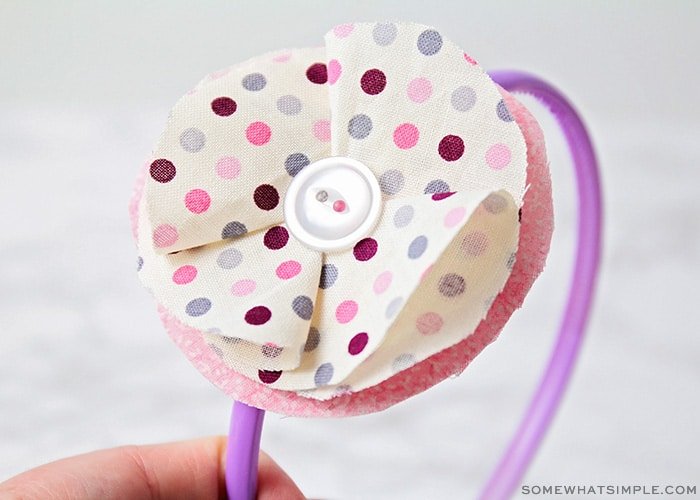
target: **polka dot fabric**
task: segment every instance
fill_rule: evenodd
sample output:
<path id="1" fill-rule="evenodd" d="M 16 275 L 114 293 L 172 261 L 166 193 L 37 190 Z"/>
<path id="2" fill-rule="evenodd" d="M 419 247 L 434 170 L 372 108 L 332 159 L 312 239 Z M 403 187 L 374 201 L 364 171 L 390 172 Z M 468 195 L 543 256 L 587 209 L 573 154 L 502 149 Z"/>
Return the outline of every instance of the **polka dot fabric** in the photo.
<path id="1" fill-rule="evenodd" d="M 338 26 L 326 36 L 326 47 L 268 54 L 207 77 L 175 106 L 158 147 L 146 168 L 143 197 L 138 202 L 139 275 L 169 316 L 195 333 L 221 366 L 256 386 L 311 401 L 330 401 L 370 389 L 468 338 L 483 321 L 517 263 L 519 228 L 518 212 L 524 199 L 527 159 L 525 139 L 498 89 L 476 63 L 434 29 L 415 24 L 370 23 Z M 287 230 L 281 205 L 292 178 L 314 161 L 331 156 L 347 156 L 365 163 L 376 176 L 384 200 L 378 225 L 346 250 L 323 253 L 307 248 Z M 256 406 L 274 408 L 258 400 Z"/>

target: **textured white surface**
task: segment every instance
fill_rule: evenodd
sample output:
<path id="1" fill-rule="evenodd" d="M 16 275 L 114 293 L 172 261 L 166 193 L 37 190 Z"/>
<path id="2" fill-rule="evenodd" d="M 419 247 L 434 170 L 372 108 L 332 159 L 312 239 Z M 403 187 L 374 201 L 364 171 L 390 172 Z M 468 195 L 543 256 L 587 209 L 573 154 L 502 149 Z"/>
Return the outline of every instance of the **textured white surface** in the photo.
<path id="1" fill-rule="evenodd" d="M 700 467 L 700 403 L 696 386 L 700 375 L 700 309 L 696 306 L 700 248 L 699 100 L 696 93 L 699 7 L 690 3 L 596 3 L 584 10 L 573 3 L 537 2 L 518 7 L 504 2 L 476 7 L 456 0 L 424 12 L 425 2 L 356 2 L 354 7 L 327 8 L 323 2 L 290 3 L 155 5 L 141 11 L 114 3 L 3 3 L 0 12 L 0 174 L 0 479 L 54 458 L 102 447 L 178 439 L 226 431 L 229 402 L 195 371 L 165 335 L 148 294 L 138 283 L 126 209 L 133 181 L 175 100 L 206 72 L 274 48 L 307 45 L 341 21 L 401 18 L 432 24 L 470 51 L 486 68 L 518 67 L 542 74 L 567 92 L 585 115 L 599 148 L 606 199 L 605 257 L 595 312 L 571 389 L 525 483 L 697 484 Z M 563 302 L 573 248 L 574 196 L 570 167 L 559 133 L 542 109 L 533 105 L 548 139 L 554 182 L 557 225 L 548 268 L 499 340 L 485 351 L 464 374 L 383 413 L 344 420 L 300 420 L 268 415 L 262 443 L 310 496 L 338 498 L 472 498 L 508 439 L 546 360 Z"/>

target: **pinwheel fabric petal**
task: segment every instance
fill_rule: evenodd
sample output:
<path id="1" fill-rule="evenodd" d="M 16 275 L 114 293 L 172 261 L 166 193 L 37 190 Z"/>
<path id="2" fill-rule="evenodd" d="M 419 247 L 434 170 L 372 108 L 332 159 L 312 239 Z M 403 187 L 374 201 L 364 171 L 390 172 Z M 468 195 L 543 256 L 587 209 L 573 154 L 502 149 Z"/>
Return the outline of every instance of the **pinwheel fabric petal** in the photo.
<path id="1" fill-rule="evenodd" d="M 324 48 L 295 50 L 264 55 L 208 77 L 176 104 L 149 165 L 136 216 L 141 278 L 163 308 L 182 324 L 195 330 L 225 365 L 253 382 L 304 398 L 327 400 L 373 387 L 471 336 L 488 313 L 512 272 L 517 251 L 528 160 L 526 141 L 496 85 L 474 60 L 432 28 L 416 24 L 366 23 L 339 26 L 327 34 Z M 324 252 L 307 247 L 288 230 L 281 205 L 293 177 L 314 162 L 327 157 L 345 157 L 360 161 L 372 171 L 382 191 L 381 213 L 377 226 L 347 249 Z"/>

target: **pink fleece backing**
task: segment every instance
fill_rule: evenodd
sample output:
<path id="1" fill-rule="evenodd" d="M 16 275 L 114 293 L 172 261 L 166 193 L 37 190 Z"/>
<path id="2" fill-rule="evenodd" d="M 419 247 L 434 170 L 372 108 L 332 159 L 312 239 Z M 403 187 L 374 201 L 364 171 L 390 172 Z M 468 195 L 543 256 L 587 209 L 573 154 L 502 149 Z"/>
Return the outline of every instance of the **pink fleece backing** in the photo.
<path id="1" fill-rule="evenodd" d="M 159 314 L 170 336 L 198 370 L 213 383 L 231 397 L 252 406 L 291 416 L 318 417 L 339 417 L 365 414 L 383 410 L 431 387 L 449 376 L 461 373 L 478 354 L 496 338 L 514 311 L 521 306 L 528 291 L 544 267 L 553 231 L 553 212 L 550 180 L 542 131 L 532 115 L 512 96 L 501 89 L 509 110 L 523 132 L 527 146 L 527 182 L 530 186 L 524 197 L 519 245 L 512 273 L 484 319 L 473 334 L 457 344 L 438 353 L 397 374 L 375 386 L 355 393 L 343 394 L 326 401 L 305 398 L 294 393 L 271 388 L 251 380 L 227 367 L 205 342 L 202 332 L 182 324 L 163 307 L 159 305 Z M 143 173 L 139 178 L 129 207 L 133 233 L 136 238 L 139 205 L 145 178 Z"/>

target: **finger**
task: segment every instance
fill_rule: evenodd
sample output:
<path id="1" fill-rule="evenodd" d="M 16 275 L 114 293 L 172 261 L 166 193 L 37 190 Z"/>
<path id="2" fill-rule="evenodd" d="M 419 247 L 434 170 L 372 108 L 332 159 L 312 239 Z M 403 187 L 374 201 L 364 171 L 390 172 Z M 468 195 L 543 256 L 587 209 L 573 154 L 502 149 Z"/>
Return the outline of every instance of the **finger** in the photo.
<path id="1" fill-rule="evenodd" d="M 224 468 L 226 437 L 212 437 L 183 442 L 142 446 L 128 446 L 94 452 L 61 460 L 42 466 L 19 475 L 0 485 L 0 494 L 11 494 L 17 498 L 28 499 L 66 500 L 90 498 L 99 498 L 107 500 L 128 498 L 141 499 L 200 499 L 225 498 Z M 270 492 L 283 498 L 303 498 L 302 494 L 290 478 L 265 454 L 261 452 L 259 470 L 259 498 L 273 498 Z"/>

